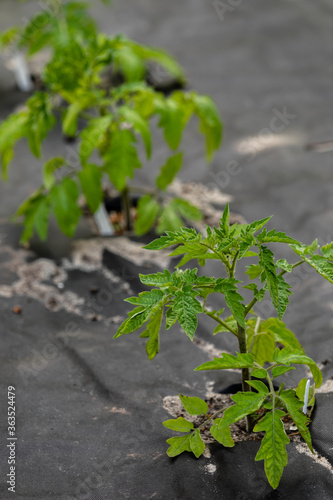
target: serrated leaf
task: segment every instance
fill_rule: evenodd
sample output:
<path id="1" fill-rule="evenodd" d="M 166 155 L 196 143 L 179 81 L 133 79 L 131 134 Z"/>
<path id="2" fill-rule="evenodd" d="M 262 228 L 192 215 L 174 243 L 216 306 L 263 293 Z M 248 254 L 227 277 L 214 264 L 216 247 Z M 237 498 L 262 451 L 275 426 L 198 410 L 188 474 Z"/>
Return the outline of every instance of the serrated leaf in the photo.
<path id="1" fill-rule="evenodd" d="M 261 246 L 260 248 L 259 263 L 260 267 L 264 270 L 264 274 L 262 275 L 262 279 L 265 279 L 267 284 L 268 288 L 274 307 L 278 310 L 279 306 L 279 281 L 276 274 L 276 270 L 274 262 L 274 255 L 272 251 L 265 246 Z"/>
<path id="2" fill-rule="evenodd" d="M 266 228 L 257 236 L 258 241 L 261 243 L 275 242 L 291 244 L 298 244 L 299 242 L 293 238 L 290 237 L 283 232 L 278 232 L 274 229 L 268 232 L 267 233 Z"/>
<path id="3" fill-rule="evenodd" d="M 259 290 L 258 289 L 256 284 L 255 283 L 251 283 L 249 284 L 243 287 L 243 288 L 252 290 L 255 298 L 256 298 L 258 302 L 261 302 L 264 297 L 266 290 L 263 288 Z"/>
<path id="4" fill-rule="evenodd" d="M 287 371 L 295 370 L 295 367 L 285 366 L 277 366 L 272 369 L 272 378 L 275 378 L 284 374 L 285 373 L 289 372 Z"/>
<path id="5" fill-rule="evenodd" d="M 221 358 L 214 358 L 214 361 L 210 361 L 203 364 L 196 368 L 195 371 L 208 370 L 228 369 L 241 368 L 250 368 L 254 367 L 254 358 L 252 354 L 248 353 L 244 354 L 236 353 L 236 356 L 227 353 L 223 353 Z"/>
<path id="6" fill-rule="evenodd" d="M 230 229 L 230 218 L 229 203 L 227 203 L 223 212 L 219 226 L 222 232 L 224 237 L 227 238 L 229 237 Z"/>
<path id="7" fill-rule="evenodd" d="M 253 235 L 263 227 L 264 227 L 267 223 L 272 217 L 273 216 L 268 216 L 270 217 L 267 217 L 257 221 L 255 221 L 247 225 L 246 225 L 244 229 L 245 233 L 249 233 Z"/>
<path id="8" fill-rule="evenodd" d="M 333 263 L 329 261 L 325 257 L 318 255 L 314 255 L 310 258 L 305 258 L 306 262 L 311 266 L 322 276 L 330 282 L 333 283 Z"/>
<path id="9" fill-rule="evenodd" d="M 199 301 L 195 298 L 197 294 L 193 289 L 191 285 L 185 285 L 182 290 L 180 290 L 175 293 L 173 309 L 176 312 L 178 321 L 184 330 L 192 341 L 197 327 L 197 314 L 202 312 L 202 306 Z"/>
<path id="10" fill-rule="evenodd" d="M 128 334 L 133 332 L 139 329 L 149 318 L 151 314 L 150 310 L 143 306 L 139 306 L 132 311 L 128 314 L 129 318 L 127 319 L 121 324 L 113 338 L 115 339 L 119 337 L 124 334 Z"/>
<path id="11" fill-rule="evenodd" d="M 266 394 L 266 396 L 269 392 L 269 390 L 268 388 L 263 382 L 255 380 L 246 380 L 247 384 L 256 389 L 259 393 Z"/>
<path id="12" fill-rule="evenodd" d="M 163 314 L 163 306 L 152 315 L 144 333 L 146 337 L 149 337 L 146 346 L 146 351 L 148 355 L 149 360 L 153 359 L 159 351 L 159 335 Z"/>
<path id="13" fill-rule="evenodd" d="M 198 221 L 202 220 L 202 214 L 199 208 L 187 201 L 183 199 L 179 198 L 174 198 L 171 203 L 172 206 L 177 213 L 186 220 L 189 220 Z"/>
<path id="14" fill-rule="evenodd" d="M 208 161 L 212 160 L 213 152 L 218 149 L 221 143 L 223 129 L 218 110 L 215 104 L 209 96 L 199 95 L 193 94 L 193 100 L 195 107 L 195 112 L 199 118 L 200 130 L 206 137 L 206 156 Z"/>
<path id="15" fill-rule="evenodd" d="M 164 269 L 163 273 L 160 272 L 152 274 L 145 275 L 141 274 L 139 274 L 140 279 L 143 284 L 150 286 L 156 286 L 160 287 L 168 285 L 172 283 L 171 279 L 171 275 L 169 271 Z"/>
<path id="16" fill-rule="evenodd" d="M 233 278 L 225 279 L 221 278 L 217 280 L 217 283 L 214 289 L 214 292 L 220 292 L 224 294 L 225 300 L 227 305 L 230 309 L 233 315 L 239 324 L 245 329 L 245 308 L 243 303 L 242 305 L 243 297 L 238 293 L 238 289 L 236 285 L 239 282 Z"/>
<path id="17" fill-rule="evenodd" d="M 235 444 L 232 438 L 231 433 L 230 427 L 228 426 L 225 427 L 223 424 L 221 427 L 222 419 L 220 418 L 216 418 L 213 425 L 210 430 L 211 435 L 221 444 L 226 447 L 233 447 Z"/>
<path id="18" fill-rule="evenodd" d="M 65 160 L 61 157 L 57 157 L 51 159 L 44 164 L 43 171 L 43 183 L 46 189 L 50 189 L 56 182 L 56 177 L 55 179 L 54 173 L 57 169 L 61 167 L 65 164 Z"/>
<path id="19" fill-rule="evenodd" d="M 69 237 L 73 236 L 77 225 L 81 215 L 81 211 L 78 205 L 79 191 L 76 182 L 70 178 L 66 177 L 58 184 L 52 187 L 50 194 L 50 198 L 56 218 L 60 228 L 65 235 Z"/>
<path id="20" fill-rule="evenodd" d="M 208 410 L 208 406 L 206 402 L 203 400 L 197 397 L 191 397 L 179 394 L 179 397 L 186 411 L 191 415 L 197 415 L 206 414 Z"/>
<path id="21" fill-rule="evenodd" d="M 119 110 L 120 115 L 128 122 L 132 125 L 135 131 L 141 134 L 145 147 L 146 155 L 148 159 L 151 157 L 152 144 L 151 141 L 151 135 L 148 121 L 143 117 L 134 109 L 126 106 L 122 106 Z"/>
<path id="22" fill-rule="evenodd" d="M 97 211 L 103 200 L 102 178 L 103 176 L 102 170 L 96 165 L 92 164 L 87 164 L 78 174 L 78 175 L 86 201 L 90 209 L 93 213 Z"/>
<path id="23" fill-rule="evenodd" d="M 162 166 L 159 174 L 156 180 L 156 185 L 158 189 L 165 190 L 174 179 L 180 169 L 182 165 L 183 159 L 183 153 L 181 152 L 167 159 L 166 163 Z"/>
<path id="24" fill-rule="evenodd" d="M 260 378 L 267 378 L 267 371 L 263 368 L 258 368 L 260 369 L 256 369 L 251 372 L 251 376 L 253 377 Z"/>
<path id="25" fill-rule="evenodd" d="M 177 419 L 170 419 L 166 421 L 162 422 L 163 426 L 164 426 L 169 429 L 172 430 L 179 432 L 187 432 L 192 431 L 190 430 L 194 428 L 194 426 L 193 422 L 189 422 L 189 421 L 182 417 L 178 417 Z"/>
<path id="26" fill-rule="evenodd" d="M 332 261 L 333 259 L 333 241 L 332 243 L 325 245 L 321 247 L 321 251 L 324 257 L 327 259 Z"/>
<path id="27" fill-rule="evenodd" d="M 298 399 L 294 390 L 288 389 L 279 394 L 279 399 L 281 399 L 286 406 L 287 410 L 289 414 L 293 420 L 299 431 L 311 451 L 313 452 L 312 444 L 311 440 L 311 436 L 307 425 L 309 421 L 307 417 L 302 410 L 303 406 L 303 402 Z"/>
<path id="28" fill-rule="evenodd" d="M 172 307 L 168 309 L 166 313 L 166 330 L 168 330 L 176 323 L 177 319 L 177 314 L 173 309 Z"/>
<path id="29" fill-rule="evenodd" d="M 148 195 L 144 195 L 139 201 L 137 208 L 137 217 L 134 224 L 135 233 L 138 235 L 142 235 L 148 232 L 154 225 L 160 211 L 160 205 L 152 196 Z"/>
<path id="30" fill-rule="evenodd" d="M 187 434 L 183 436 L 169 438 L 166 442 L 170 445 L 170 446 L 167 451 L 167 455 L 170 457 L 174 457 L 184 452 L 185 451 L 192 452 L 191 447 L 190 440 L 191 434 Z"/>
<path id="31" fill-rule="evenodd" d="M 127 45 L 118 46 L 113 55 L 115 69 L 120 72 L 124 75 L 127 82 L 136 82 L 142 80 L 144 75 L 145 69 L 144 64 L 142 60 L 133 50 L 131 46 Z"/>
<path id="32" fill-rule="evenodd" d="M 196 429 L 192 434 L 190 438 L 190 442 L 191 450 L 198 459 L 201 456 L 205 449 L 205 445 L 202 440 L 200 433 L 200 429 Z"/>
<path id="33" fill-rule="evenodd" d="M 32 236 L 35 229 L 38 235 L 41 240 L 45 240 L 47 235 L 49 215 L 50 211 L 50 200 L 41 194 L 38 193 L 33 195 L 20 206 L 16 213 L 16 216 L 24 216 L 24 230 L 20 239 L 20 243 L 23 244 L 27 242 Z"/>
<path id="34" fill-rule="evenodd" d="M 138 296 L 130 297 L 124 300 L 134 305 L 140 305 L 146 307 L 153 307 L 160 304 L 160 303 L 165 297 L 165 295 L 162 290 L 154 289 L 150 291 L 148 291 L 140 292 Z"/>
<path id="35" fill-rule="evenodd" d="M 193 240 L 197 239 L 200 234 L 201 233 L 197 233 L 195 229 L 191 228 L 182 228 L 177 231 L 167 231 L 165 235 L 158 238 L 154 240 L 144 247 L 145 249 L 154 250 L 160 250 L 171 246 L 175 244 L 182 243 Z"/>
<path id="36" fill-rule="evenodd" d="M 281 259 L 276 262 L 276 266 L 282 270 L 287 272 L 291 272 L 293 268 L 292 265 L 287 262 L 286 259 Z"/>
<path id="37" fill-rule="evenodd" d="M 91 119 L 88 125 L 80 134 L 81 140 L 79 152 L 79 155 L 82 163 L 85 164 L 91 155 L 95 148 L 97 148 L 99 144 L 103 138 L 105 133 L 111 124 L 113 119 L 113 115 L 109 115 L 100 117 Z"/>
<path id="38" fill-rule="evenodd" d="M 290 286 L 284 279 L 282 275 L 277 275 L 278 283 L 278 299 L 279 303 L 277 308 L 278 316 L 280 320 L 282 319 L 289 303 L 289 296 L 293 294 L 291 290 Z"/>
<path id="39" fill-rule="evenodd" d="M 137 151 L 134 145 L 135 141 L 135 138 L 131 131 L 126 129 L 119 129 L 112 135 L 110 148 L 103 157 L 104 161 L 104 168 L 108 175 L 112 183 L 118 191 L 122 191 L 125 188 L 128 178 L 132 178 L 134 174 L 134 170 L 141 167 L 141 163 L 138 156 Z"/>
<path id="40" fill-rule="evenodd" d="M 261 407 L 267 395 L 268 390 L 267 392 L 239 392 L 231 396 L 231 398 L 235 403 L 235 404 L 226 409 L 223 416 L 220 426 L 225 427 L 230 425 L 240 420 L 246 416 L 255 412 Z M 261 384 L 263 382 L 256 381 Z"/>
<path id="41" fill-rule="evenodd" d="M 294 349 L 290 347 L 286 347 L 281 350 L 277 349 L 276 350 L 273 357 L 274 362 L 282 364 L 287 364 L 291 363 L 298 364 L 304 364 L 308 366 L 311 370 L 317 389 L 322 383 L 322 374 L 316 364 L 312 359 L 305 355 L 303 350 L 299 349 Z"/>
<path id="42" fill-rule="evenodd" d="M 225 323 L 231 328 L 235 331 L 237 331 L 237 322 L 233 316 L 229 316 L 228 318 L 224 319 L 224 323 Z M 231 330 L 229 330 L 224 326 L 220 324 L 219 323 L 215 329 L 214 329 L 213 333 L 214 335 L 218 333 L 224 332 L 228 332 Z"/>
<path id="43" fill-rule="evenodd" d="M 254 432 L 265 431 L 265 436 L 262 441 L 260 448 L 255 458 L 256 461 L 263 460 L 265 461 L 265 470 L 267 478 L 271 486 L 275 489 L 278 487 L 284 468 L 287 464 L 288 460 L 287 453 L 285 447 L 290 441 L 285 432 L 281 418 L 286 414 L 281 410 L 274 410 L 265 415 L 254 428 Z"/>
<path id="44" fill-rule="evenodd" d="M 66 111 L 63 121 L 62 125 L 62 129 L 64 134 L 70 137 L 74 137 L 76 133 L 78 124 L 78 118 L 81 112 L 88 106 L 88 102 L 84 99 L 71 103 Z"/>

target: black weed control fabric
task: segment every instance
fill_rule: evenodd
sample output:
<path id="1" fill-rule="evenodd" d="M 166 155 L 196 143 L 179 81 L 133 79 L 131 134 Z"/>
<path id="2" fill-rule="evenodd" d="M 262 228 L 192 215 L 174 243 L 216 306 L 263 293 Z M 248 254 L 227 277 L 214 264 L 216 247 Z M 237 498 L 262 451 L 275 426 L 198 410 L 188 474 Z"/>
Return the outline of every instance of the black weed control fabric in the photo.
<path id="1" fill-rule="evenodd" d="M 136 334 L 124 336 L 115 341 L 111 339 L 130 307 L 123 299 L 142 290 L 137 275 L 159 269 L 164 259 L 136 258 L 133 246 L 93 239 L 85 222 L 81 223 L 73 243 L 62 236 L 53 221 L 46 243 L 33 241 L 29 251 L 18 247 L 19 229 L 7 222 L 20 203 L 41 183 L 40 165 L 28 152 L 25 144 L 18 145 L 8 184 L 0 183 L 0 432 L 0 500 L 224 500 L 331 500 L 333 496 L 332 388 L 333 354 L 332 285 L 301 266 L 295 272 L 293 297 L 284 321 L 295 332 L 309 356 L 322 365 L 327 392 L 318 394 L 311 429 L 315 449 L 323 458 L 316 461 L 297 444 L 288 445 L 289 461 L 277 491 L 273 491 L 265 478 L 263 462 L 254 462 L 259 442 L 238 443 L 232 450 L 211 444 L 209 456 L 198 459 L 187 453 L 173 459 L 167 458 L 165 441 L 171 434 L 160 422 L 171 417 L 163 405 L 163 398 L 181 393 L 205 398 L 208 387 L 218 392 L 239 382 L 237 373 L 193 372 L 194 368 L 209 359 L 209 354 L 176 328 L 162 335 L 160 354 L 149 363 L 145 351 L 145 341 Z M 333 15 L 331 0 L 280 2 L 257 0 L 250 2 L 218 2 L 195 0 L 159 2 L 127 0 L 114 0 L 111 11 L 96 1 L 92 11 L 104 32 L 121 32 L 137 41 L 168 49 L 184 67 L 191 87 L 214 98 L 225 123 L 224 143 L 210 167 L 204 165 L 202 141 L 198 140 L 197 123 L 191 123 L 182 145 L 186 153 L 182 179 L 208 184 L 232 195 L 231 210 L 250 222 L 274 214 L 273 226 L 308 244 L 318 237 L 321 244 L 333 240 L 333 185 L 332 152 L 327 148 L 320 154 L 306 144 L 332 139 Z M 16 494 L 8 491 L 8 466 L 7 386 L 16 387 Z M 0 60 L 0 114 L 2 118 L 24 102 L 25 96 L 14 89 L 13 78 Z M 24 3 L 0 0 L 0 31 L 24 21 L 39 3 Z M 152 165 L 138 174 L 138 182 L 149 185 L 168 155 L 163 142 L 157 137 Z M 236 350 L 237 346 L 225 336 L 212 336 L 212 325 L 200 319 L 196 338 L 213 344 L 218 349 Z M 44 144 L 45 159 L 77 146 L 64 144 L 58 128 Z M 306 371 L 299 367 L 283 379 L 287 387 L 294 387 Z M 220 267 L 209 263 L 206 274 L 220 276 Z M 277 256 L 293 260 L 292 254 L 282 254 L 276 245 Z"/>

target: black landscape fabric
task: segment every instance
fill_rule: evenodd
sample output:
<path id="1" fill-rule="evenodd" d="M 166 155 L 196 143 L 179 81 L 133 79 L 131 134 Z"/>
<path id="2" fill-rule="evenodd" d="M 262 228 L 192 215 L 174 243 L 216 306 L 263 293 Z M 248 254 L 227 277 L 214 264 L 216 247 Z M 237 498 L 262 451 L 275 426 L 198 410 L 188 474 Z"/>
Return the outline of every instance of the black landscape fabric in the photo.
<path id="1" fill-rule="evenodd" d="M 329 500 L 333 498 L 333 446 L 332 435 L 333 397 L 333 288 L 314 272 L 297 270 L 291 304 L 284 321 L 295 332 L 308 355 L 322 365 L 327 392 L 319 393 L 311 427 L 314 448 L 322 458 L 313 459 L 298 442 L 287 446 L 289 461 L 277 491 L 273 491 L 265 478 L 263 462 L 254 462 L 259 442 L 243 442 L 228 450 L 217 444 L 209 445 L 209 454 L 198 459 L 186 452 L 173 460 L 166 456 L 168 432 L 160 422 L 171 417 L 163 405 L 163 398 L 180 394 L 205 398 L 208 386 L 217 392 L 239 381 L 237 373 L 193 372 L 194 368 L 209 359 L 209 354 L 176 328 L 162 335 L 160 353 L 149 363 L 145 350 L 145 340 L 134 334 L 111 339 L 130 307 L 123 299 L 144 289 L 137 275 L 161 269 L 164 260 L 141 256 L 137 240 L 94 238 L 83 220 L 73 242 L 64 238 L 54 223 L 46 243 L 33 240 L 30 250 L 18 247 L 20 229 L 7 221 L 19 204 L 40 182 L 40 166 L 27 152 L 25 144 L 18 145 L 9 183 L 0 185 L 0 401 L 1 454 L 0 459 L 0 499 L 83 500 L 269 500 Z M 231 209 L 249 221 L 274 214 L 274 226 L 309 244 L 317 237 L 321 243 L 333 240 L 333 187 L 332 152 L 319 153 L 305 149 L 306 142 L 332 138 L 333 12 L 330 0 L 282 2 L 239 2 L 221 18 L 216 9 L 217 2 L 193 0 L 156 3 L 114 0 L 111 12 L 95 1 L 93 12 L 106 32 L 120 31 L 141 42 L 167 48 L 185 68 L 191 86 L 215 98 L 226 127 L 224 144 L 210 168 L 205 166 L 194 123 L 184 138 L 184 150 L 188 152 L 183 178 L 212 185 L 233 196 Z M 16 494 L 8 491 L 7 403 L 7 386 L 16 388 L 17 426 L 16 456 L 17 460 Z M 0 69 L 0 112 L 3 117 L 24 101 L 25 96 L 14 90 L 6 70 Z M 236 349 L 236 345 L 219 335 L 212 337 L 212 324 L 200 320 L 196 337 L 221 349 Z M 19 22 L 29 11 L 28 4 L 19 4 L 15 12 L 2 0 L 0 30 Z M 260 137 L 260 133 L 281 112 L 288 122 L 270 144 Z M 57 129 L 45 146 L 45 156 L 57 155 L 63 144 Z M 292 388 L 306 372 L 299 368 L 283 381 Z M 149 185 L 152 169 L 140 173 L 139 181 Z M 207 274 L 219 276 L 219 265 L 209 264 Z M 225 167 L 231 160 L 238 163 L 237 175 Z M 157 146 L 157 159 L 164 158 L 164 146 Z"/>

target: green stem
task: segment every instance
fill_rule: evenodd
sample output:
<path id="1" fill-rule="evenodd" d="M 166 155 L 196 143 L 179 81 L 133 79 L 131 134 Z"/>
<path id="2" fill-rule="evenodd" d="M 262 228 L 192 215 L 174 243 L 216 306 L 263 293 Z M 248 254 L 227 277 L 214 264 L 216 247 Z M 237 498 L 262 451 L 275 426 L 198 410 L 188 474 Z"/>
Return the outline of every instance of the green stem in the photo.
<path id="1" fill-rule="evenodd" d="M 228 330 L 230 332 L 237 337 L 239 337 L 238 336 L 237 332 L 233 329 L 226 323 L 212 312 L 210 312 L 206 309 L 205 308 L 204 313 L 213 319 Z"/>
<path id="2" fill-rule="evenodd" d="M 132 225 L 130 209 L 130 200 L 128 187 L 126 186 L 121 193 L 122 201 L 122 206 L 125 214 L 126 226 L 127 231 L 129 231 L 132 229 Z"/>
<path id="3" fill-rule="evenodd" d="M 236 266 L 237 261 L 239 254 L 239 250 L 238 250 L 235 255 L 234 257 L 230 271 L 230 277 L 234 277 Z"/>
<path id="4" fill-rule="evenodd" d="M 231 274 L 231 268 L 229 262 L 223 255 L 218 252 L 213 248 L 206 244 L 202 242 L 200 242 L 200 244 L 211 250 L 223 263 L 225 266 L 227 270 L 229 277 L 233 277 Z"/>

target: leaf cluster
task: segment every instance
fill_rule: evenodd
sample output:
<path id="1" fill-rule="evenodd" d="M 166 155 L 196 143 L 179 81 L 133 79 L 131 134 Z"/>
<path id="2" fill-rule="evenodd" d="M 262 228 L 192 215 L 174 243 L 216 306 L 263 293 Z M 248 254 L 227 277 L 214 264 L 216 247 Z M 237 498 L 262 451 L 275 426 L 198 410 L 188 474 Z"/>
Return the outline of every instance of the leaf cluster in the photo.
<path id="1" fill-rule="evenodd" d="M 151 123 L 156 121 L 170 150 L 169 156 L 156 174 L 155 187 L 140 199 L 134 228 L 137 234 L 144 234 L 155 226 L 159 234 L 167 230 L 178 230 L 185 222 L 201 220 L 202 214 L 198 208 L 185 200 L 168 195 L 168 188 L 182 167 L 184 155 L 180 148 L 184 130 L 192 116 L 196 116 L 206 144 L 206 155 L 208 162 L 221 143 L 222 126 L 217 108 L 210 97 L 191 92 L 177 91 L 168 96 L 156 91 L 145 83 L 148 63 L 153 61 L 183 83 L 185 77 L 182 69 L 168 53 L 158 48 L 141 45 L 121 35 L 111 37 L 98 32 L 84 2 L 68 2 L 59 4 L 57 12 L 42 10 L 21 30 L 12 29 L 2 35 L 2 47 L 10 45 L 26 50 L 30 56 L 45 48 L 51 48 L 52 55 L 42 74 L 44 90 L 36 92 L 27 102 L 24 110 L 12 114 L 0 124 L 0 163 L 3 179 L 8 178 L 8 167 L 13 158 L 16 143 L 23 138 L 27 139 L 32 154 L 43 162 L 43 184 L 16 212 L 23 220 L 25 227 L 21 242 L 29 241 L 35 229 L 42 240 L 46 238 L 49 215 L 53 212 L 62 231 L 68 236 L 73 235 L 81 213 L 77 202 L 82 193 L 90 210 L 95 213 L 103 199 L 103 181 L 107 178 L 118 192 L 128 194 L 128 184 L 138 169 L 151 159 L 152 153 Z M 78 149 L 73 154 L 44 160 L 42 156 L 42 143 L 60 118 L 63 135 L 79 139 Z M 120 78 L 120 84 L 110 85 L 109 72 L 112 80 Z M 143 146 L 145 158 L 139 153 L 141 142 Z M 57 201 L 61 196 L 64 211 Z"/>

